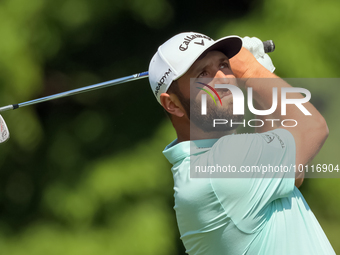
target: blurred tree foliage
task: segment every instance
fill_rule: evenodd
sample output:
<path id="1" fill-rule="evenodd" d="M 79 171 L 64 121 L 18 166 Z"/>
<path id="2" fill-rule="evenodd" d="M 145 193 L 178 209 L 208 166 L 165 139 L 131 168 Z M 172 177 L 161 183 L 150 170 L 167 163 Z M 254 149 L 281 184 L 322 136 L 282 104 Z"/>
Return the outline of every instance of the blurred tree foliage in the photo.
<path id="1" fill-rule="evenodd" d="M 0 147 L 0 254 L 24 254 L 185 254 L 180 242 L 173 209 L 172 178 L 169 165 L 161 153 L 164 147 L 175 138 L 175 133 L 152 94 L 147 79 L 37 105 L 2 114 L 11 132 L 11 140 Z M 278 49 L 271 56 L 277 68 L 277 74 L 283 77 L 338 77 L 340 54 L 338 48 L 340 37 L 335 33 L 340 24 L 339 11 L 340 3 L 336 1 L 311 1 L 247 0 L 237 1 L 115 0 L 72 0 L 46 1 L 3 0 L 0 4 L 0 105 L 13 104 L 83 86 L 148 70 L 149 61 L 159 45 L 174 34 L 184 31 L 196 31 L 205 33 L 215 38 L 231 34 L 254 36 L 275 41 Z M 340 216 L 338 179 L 307 179 L 302 190 L 336 251 L 340 252 L 338 240 Z M 335 134 L 340 121 L 333 117 L 338 115 L 336 111 L 340 106 L 335 94 L 338 89 L 335 84 L 331 87 L 313 86 L 312 94 L 316 104 L 322 108 L 330 127 L 331 137 L 314 162 L 337 164 L 339 152 L 339 134 Z"/>

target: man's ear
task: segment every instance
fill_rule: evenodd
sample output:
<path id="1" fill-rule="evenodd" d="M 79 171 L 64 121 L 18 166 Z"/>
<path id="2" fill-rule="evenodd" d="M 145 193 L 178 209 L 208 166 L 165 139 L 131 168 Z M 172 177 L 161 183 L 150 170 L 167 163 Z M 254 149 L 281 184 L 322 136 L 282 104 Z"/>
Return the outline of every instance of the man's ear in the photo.
<path id="1" fill-rule="evenodd" d="M 160 101 L 164 109 L 171 114 L 176 116 L 179 117 L 183 117 L 185 114 L 185 112 L 178 98 L 175 94 L 162 93 L 160 96 Z"/>

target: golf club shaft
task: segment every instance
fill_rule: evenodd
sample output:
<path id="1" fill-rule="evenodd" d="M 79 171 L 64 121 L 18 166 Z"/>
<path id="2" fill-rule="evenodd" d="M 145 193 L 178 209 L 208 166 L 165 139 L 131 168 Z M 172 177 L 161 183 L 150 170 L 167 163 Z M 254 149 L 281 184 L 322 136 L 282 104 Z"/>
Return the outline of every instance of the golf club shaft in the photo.
<path id="1" fill-rule="evenodd" d="M 72 90 L 56 94 L 40 98 L 34 100 L 28 101 L 22 103 L 0 107 L 0 112 L 3 112 L 9 110 L 13 110 L 22 107 L 52 100 L 60 98 L 78 94 L 94 90 L 111 86 L 121 84 L 127 82 L 136 80 L 148 77 L 148 72 L 141 72 L 143 73 L 139 73 L 132 75 L 116 79 L 88 86 Z"/>
<path id="2" fill-rule="evenodd" d="M 13 110 L 22 107 L 52 100 L 60 98 L 78 94 L 98 89 L 107 87 L 124 83 L 148 77 L 148 72 L 146 71 L 147 72 L 143 72 L 128 76 L 108 81 L 76 89 L 56 94 L 21 103 L 17 104 L 9 105 L 2 107 L 0 107 L 0 112 L 3 112 L 9 110 Z M 275 45 L 272 40 L 268 40 L 263 42 L 265 53 L 271 52 L 275 50 Z"/>

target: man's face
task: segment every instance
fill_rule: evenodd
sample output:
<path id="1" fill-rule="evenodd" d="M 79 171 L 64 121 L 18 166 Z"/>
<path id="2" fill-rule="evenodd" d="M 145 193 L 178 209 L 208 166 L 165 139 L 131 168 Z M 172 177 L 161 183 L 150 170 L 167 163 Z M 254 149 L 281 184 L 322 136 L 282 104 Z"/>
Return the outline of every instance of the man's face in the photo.
<path id="1" fill-rule="evenodd" d="M 239 121 L 244 117 L 239 115 L 235 116 L 233 114 L 233 100 L 231 92 L 226 89 L 215 89 L 221 99 L 221 103 L 217 103 L 216 105 L 211 97 L 207 95 L 207 115 L 201 115 L 201 95 L 207 93 L 202 89 L 209 90 L 209 86 L 214 88 L 216 84 L 226 84 L 237 85 L 235 77 L 231 69 L 228 58 L 221 51 L 210 51 L 204 56 L 197 60 L 183 76 L 177 80 L 180 92 L 179 98 L 191 122 L 201 129 L 205 132 L 222 131 L 228 131 L 236 128 L 236 126 L 230 127 L 226 125 L 218 125 L 217 127 L 213 127 L 213 119 L 222 119 L 233 120 L 233 122 Z M 216 102 L 220 102 L 216 95 L 212 93 L 216 101 Z M 197 87 L 203 88 L 199 89 Z"/>

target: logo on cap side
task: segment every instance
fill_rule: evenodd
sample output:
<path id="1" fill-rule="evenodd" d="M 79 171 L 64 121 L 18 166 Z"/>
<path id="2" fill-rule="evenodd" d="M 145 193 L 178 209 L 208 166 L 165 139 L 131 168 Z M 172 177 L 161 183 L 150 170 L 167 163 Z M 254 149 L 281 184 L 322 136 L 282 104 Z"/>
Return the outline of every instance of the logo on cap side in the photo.
<path id="1" fill-rule="evenodd" d="M 155 89 L 155 95 L 157 96 L 161 86 L 163 85 L 166 79 L 170 74 L 173 71 L 169 68 L 160 79 L 157 83 L 158 84 Z"/>
<path id="2" fill-rule="evenodd" d="M 213 39 L 209 37 L 201 34 L 193 34 L 193 35 L 185 37 L 183 43 L 179 45 L 179 49 L 182 51 L 186 51 L 188 48 L 191 41 L 197 38 L 203 38 L 201 42 L 195 42 L 193 43 L 198 44 L 204 46 L 204 42 L 203 39 L 206 39 L 210 41 Z"/>

